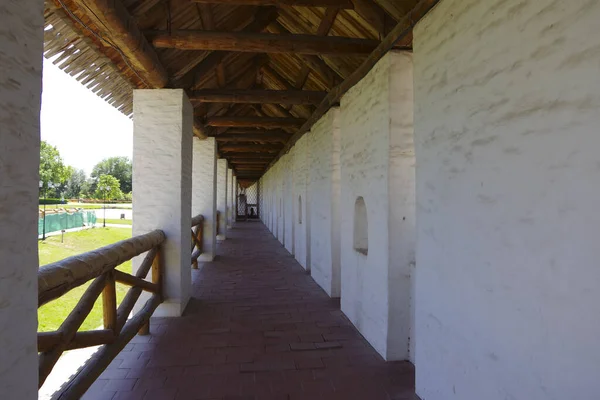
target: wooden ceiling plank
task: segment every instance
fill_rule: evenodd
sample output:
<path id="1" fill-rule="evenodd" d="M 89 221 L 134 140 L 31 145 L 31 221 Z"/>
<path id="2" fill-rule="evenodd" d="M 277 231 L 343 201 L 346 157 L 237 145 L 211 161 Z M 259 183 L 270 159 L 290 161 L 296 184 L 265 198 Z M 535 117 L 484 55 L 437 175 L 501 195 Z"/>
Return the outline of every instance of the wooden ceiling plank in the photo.
<path id="1" fill-rule="evenodd" d="M 204 89 L 190 92 L 189 97 L 192 102 L 221 103 L 236 103 L 259 104 L 263 103 L 282 104 L 307 104 L 318 105 L 325 97 L 328 93 L 317 91 L 289 90 L 259 90 L 219 89 Z"/>
<path id="2" fill-rule="evenodd" d="M 193 2 L 200 3 L 208 3 L 226 5 L 241 5 L 264 6 L 275 6 L 279 7 L 284 6 L 296 6 L 319 7 L 333 7 L 345 9 L 350 9 L 354 8 L 352 1 L 348 0 L 192 0 Z"/>
<path id="3" fill-rule="evenodd" d="M 168 82 L 168 75 L 158 56 L 137 26 L 134 19 L 120 1 L 108 0 L 73 0 L 80 9 L 85 11 L 90 19 L 98 22 L 99 26 L 106 26 L 106 34 L 110 39 L 120 50 L 122 55 L 126 58 L 126 61 L 150 88 L 164 88 Z"/>
<path id="4" fill-rule="evenodd" d="M 222 117 L 211 117 L 207 119 L 206 124 L 210 126 L 223 127 L 246 127 L 269 128 L 282 128 L 299 127 L 306 121 L 298 118 L 284 118 L 262 117 L 250 117 L 224 116 Z"/>
<path id="5" fill-rule="evenodd" d="M 378 31 L 382 37 L 386 35 L 392 30 L 387 27 L 392 27 L 397 21 L 381 7 L 376 3 L 371 0 L 352 0 L 356 13 L 360 16 Z"/>
<path id="6" fill-rule="evenodd" d="M 173 48 L 181 50 L 200 50 L 269 53 L 290 53 L 310 55 L 330 54 L 359 55 L 369 54 L 381 43 L 376 40 L 327 36 L 325 37 L 309 35 L 281 35 L 266 33 L 240 32 L 198 31 L 191 31 L 174 31 L 170 34 L 166 33 L 157 34 L 152 41 L 153 45 L 158 48 Z"/>
<path id="7" fill-rule="evenodd" d="M 366 76 L 382 57 L 407 35 L 411 34 L 413 27 L 441 0 L 421 0 L 405 17 L 401 19 L 391 32 L 384 39 L 374 52 L 370 54 L 357 70 L 339 85 L 330 91 L 328 95 L 302 127 L 298 131 L 288 142 L 284 148 L 274 160 L 271 165 L 277 161 L 282 156 L 288 152 L 302 135 L 311 129 L 314 124 L 334 105 L 338 103 L 341 97 L 350 89 Z"/>
<path id="8" fill-rule="evenodd" d="M 176 87 L 195 88 L 204 75 L 211 72 L 221 64 L 226 56 L 232 53 L 228 52 L 222 52 L 216 51 L 203 58 L 197 66 L 188 70 L 188 72 L 173 82 L 172 86 Z M 259 13 L 257 13 L 253 21 L 239 32 L 259 32 L 263 30 L 278 17 L 277 8 L 267 8 L 269 9 L 264 9 Z"/>

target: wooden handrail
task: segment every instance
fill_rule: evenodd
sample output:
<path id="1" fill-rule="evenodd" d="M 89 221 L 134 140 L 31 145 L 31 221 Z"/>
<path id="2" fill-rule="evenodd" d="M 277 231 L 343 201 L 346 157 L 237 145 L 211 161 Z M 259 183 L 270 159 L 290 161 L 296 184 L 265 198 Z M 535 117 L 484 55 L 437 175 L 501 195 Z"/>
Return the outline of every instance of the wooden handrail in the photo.
<path id="1" fill-rule="evenodd" d="M 56 398 L 61 399 L 79 399 L 136 333 L 149 332 L 149 318 L 163 300 L 162 291 L 162 282 L 163 268 L 160 248 L 166 237 L 162 231 L 158 230 L 113 244 L 102 248 L 41 267 L 38 273 L 38 304 L 41 306 L 60 297 L 72 289 L 93 280 L 73 310 L 55 332 L 38 332 L 39 372 L 39 387 L 41 387 L 61 355 L 66 350 L 103 345 L 96 356 L 87 361 L 82 370 L 64 385 Z M 78 331 L 102 293 L 104 328 L 90 331 Z M 147 253 L 135 276 L 114 269 L 119 265 L 147 251 Z M 144 306 L 131 319 L 127 319 L 143 290 L 153 293 Z M 116 281 L 131 286 L 121 304 L 117 306 L 116 295 Z M 152 269 L 152 282 L 144 280 Z"/>
<path id="2" fill-rule="evenodd" d="M 191 249 L 192 253 L 191 260 L 192 266 L 194 269 L 198 269 L 198 257 L 202 254 L 203 250 L 203 232 L 204 218 L 202 215 L 198 215 L 192 219 L 191 228 Z"/>

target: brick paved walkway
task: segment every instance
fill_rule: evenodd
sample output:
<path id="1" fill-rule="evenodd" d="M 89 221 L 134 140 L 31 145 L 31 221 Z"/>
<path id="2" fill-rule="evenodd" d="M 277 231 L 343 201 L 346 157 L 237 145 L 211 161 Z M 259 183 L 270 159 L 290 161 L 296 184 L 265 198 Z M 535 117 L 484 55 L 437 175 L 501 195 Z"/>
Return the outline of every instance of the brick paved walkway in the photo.
<path id="1" fill-rule="evenodd" d="M 230 233 L 230 238 L 220 245 L 217 260 L 194 272 L 193 297 L 183 318 L 171 319 L 152 319 L 151 336 L 135 338 L 87 393 L 84 399 L 229 399 L 233 400 L 268 399 L 354 399 L 369 400 L 388 399 L 403 400 L 414 399 L 414 370 L 408 362 L 385 363 L 352 326 L 339 310 L 339 302 L 331 300 L 304 271 L 261 223 L 239 223 Z"/>

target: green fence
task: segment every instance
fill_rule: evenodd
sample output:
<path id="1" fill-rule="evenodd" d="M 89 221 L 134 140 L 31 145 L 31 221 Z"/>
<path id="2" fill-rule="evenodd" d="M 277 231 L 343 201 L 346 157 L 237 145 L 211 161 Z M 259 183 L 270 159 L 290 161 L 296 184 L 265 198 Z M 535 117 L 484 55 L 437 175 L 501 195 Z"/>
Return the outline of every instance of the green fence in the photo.
<path id="1" fill-rule="evenodd" d="M 96 216 L 94 212 L 88 211 L 83 212 L 68 213 L 52 214 L 48 214 L 45 219 L 45 232 L 47 233 L 86 226 L 90 226 L 96 223 Z M 44 229 L 44 219 L 43 217 L 38 220 L 38 234 L 42 236 Z"/>

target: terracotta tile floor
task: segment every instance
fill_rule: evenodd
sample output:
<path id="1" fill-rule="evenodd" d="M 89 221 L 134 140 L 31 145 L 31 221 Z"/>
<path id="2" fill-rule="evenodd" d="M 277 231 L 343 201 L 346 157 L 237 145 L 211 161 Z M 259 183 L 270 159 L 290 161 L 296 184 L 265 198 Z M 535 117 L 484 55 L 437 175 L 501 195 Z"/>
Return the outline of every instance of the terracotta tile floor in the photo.
<path id="1" fill-rule="evenodd" d="M 238 399 L 353 399 L 376 400 L 381 399 L 414 400 L 414 369 L 409 363 L 401 362 L 386 363 L 368 344 L 341 313 L 338 302 L 330 299 L 261 223 L 237 223 L 226 242 L 220 244 L 217 259 L 193 272 L 193 297 L 183 317 L 170 319 L 152 319 L 150 336 L 136 336 L 86 394 L 85 399 Z"/>

